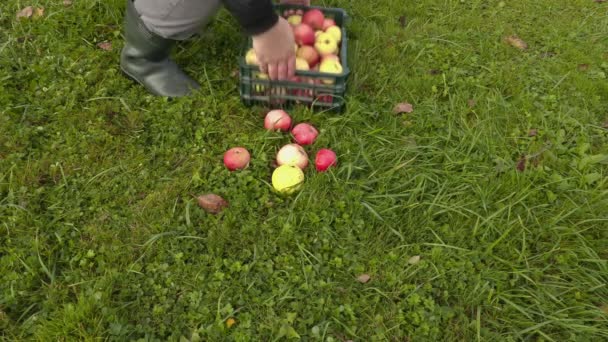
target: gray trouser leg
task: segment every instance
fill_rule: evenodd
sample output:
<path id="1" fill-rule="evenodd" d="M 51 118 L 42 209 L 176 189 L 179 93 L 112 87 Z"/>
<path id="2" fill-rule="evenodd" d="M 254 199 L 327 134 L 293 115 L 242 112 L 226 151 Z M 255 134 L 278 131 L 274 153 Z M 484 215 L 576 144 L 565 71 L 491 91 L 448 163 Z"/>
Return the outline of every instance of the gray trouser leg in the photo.
<path id="1" fill-rule="evenodd" d="M 211 17 L 215 15 L 221 6 L 221 0 L 134 0 L 135 7 L 146 27 L 151 31 L 166 39 L 184 40 L 199 32 L 209 21 Z"/>

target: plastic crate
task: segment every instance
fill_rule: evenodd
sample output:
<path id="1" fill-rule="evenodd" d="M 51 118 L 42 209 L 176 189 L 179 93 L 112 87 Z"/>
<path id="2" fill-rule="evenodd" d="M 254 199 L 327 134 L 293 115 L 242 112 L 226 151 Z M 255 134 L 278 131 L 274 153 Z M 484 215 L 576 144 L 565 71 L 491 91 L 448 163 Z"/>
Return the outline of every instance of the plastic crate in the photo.
<path id="1" fill-rule="evenodd" d="M 345 96 L 348 78 L 350 71 L 347 61 L 347 42 L 346 25 L 348 21 L 347 13 L 343 9 L 312 6 L 285 5 L 277 4 L 274 9 L 281 15 L 288 9 L 299 9 L 306 10 L 316 8 L 322 11 L 326 17 L 333 18 L 342 31 L 342 37 L 339 50 L 339 58 L 343 69 L 341 74 L 335 74 L 323 73 L 312 70 L 306 71 L 296 70 L 296 76 L 300 78 L 302 82 L 270 80 L 261 73 L 258 65 L 248 65 L 245 60 L 245 54 L 252 46 L 251 38 L 246 39 L 239 62 L 240 90 L 241 99 L 246 106 L 259 105 L 274 107 L 289 108 L 299 104 L 307 105 L 316 109 L 336 110 L 343 111 L 345 104 Z M 323 83 L 323 80 L 331 80 L 330 84 Z"/>

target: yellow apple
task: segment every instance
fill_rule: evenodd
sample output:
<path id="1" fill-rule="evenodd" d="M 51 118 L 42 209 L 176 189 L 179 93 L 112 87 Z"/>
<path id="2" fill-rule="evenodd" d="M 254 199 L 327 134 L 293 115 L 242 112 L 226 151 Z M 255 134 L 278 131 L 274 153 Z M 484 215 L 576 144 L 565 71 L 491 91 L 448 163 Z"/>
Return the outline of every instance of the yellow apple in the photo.
<path id="1" fill-rule="evenodd" d="M 266 90 L 266 86 L 263 84 L 258 83 L 254 83 L 254 90 L 257 92 L 263 92 Z M 269 78 L 268 74 L 255 72 L 257 73 L 255 73 L 253 74 L 254 78 L 264 80 L 268 80 Z"/>
<path id="2" fill-rule="evenodd" d="M 297 57 L 295 61 L 296 66 L 296 70 L 305 70 L 305 71 L 310 69 L 309 66 L 308 62 L 304 59 L 299 57 Z"/>
<path id="3" fill-rule="evenodd" d="M 256 53 L 254 49 L 252 47 L 247 53 L 245 59 L 246 59 L 246 63 L 250 65 L 258 65 L 258 62 Z"/>
<path id="4" fill-rule="evenodd" d="M 299 25 L 302 21 L 302 16 L 300 15 L 292 15 L 288 17 L 287 20 L 290 24 L 294 26 Z"/>
<path id="5" fill-rule="evenodd" d="M 315 43 L 315 47 L 321 56 L 323 56 L 336 53 L 338 49 L 337 41 L 335 40 L 334 36 L 328 33 L 323 32 L 317 36 Z"/>
<path id="6" fill-rule="evenodd" d="M 319 71 L 322 73 L 336 74 L 340 74 L 343 72 L 343 68 L 339 61 L 335 59 L 326 59 L 321 62 Z M 324 78 L 326 79 L 322 79 L 322 82 L 327 85 L 334 84 L 334 78 L 330 79 Z"/>
<path id="7" fill-rule="evenodd" d="M 325 33 L 327 33 L 333 36 L 337 42 L 339 42 L 341 41 L 342 33 L 341 29 L 337 26 L 331 26 L 325 30 Z"/>

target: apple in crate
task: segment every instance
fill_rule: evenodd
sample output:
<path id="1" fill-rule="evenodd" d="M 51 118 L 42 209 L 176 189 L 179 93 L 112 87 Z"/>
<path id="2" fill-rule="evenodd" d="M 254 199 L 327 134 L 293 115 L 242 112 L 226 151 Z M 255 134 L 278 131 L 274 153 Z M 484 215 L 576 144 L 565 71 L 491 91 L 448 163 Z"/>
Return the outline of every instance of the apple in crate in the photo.
<path id="1" fill-rule="evenodd" d="M 301 47 L 300 47 L 296 53 L 296 56 L 305 60 L 308 64 L 310 68 L 312 68 L 318 63 L 320 58 L 319 54 L 315 48 L 311 46 L 306 45 Z"/>
<path id="2" fill-rule="evenodd" d="M 302 23 L 302 16 L 300 15 L 292 15 L 288 17 L 287 20 L 290 24 L 294 26 L 298 25 Z"/>
<path id="3" fill-rule="evenodd" d="M 336 40 L 332 34 L 325 32 L 323 32 L 316 37 L 314 46 L 317 50 L 321 56 L 332 54 L 336 54 L 338 50 L 338 44 Z"/>
<path id="4" fill-rule="evenodd" d="M 335 40 L 339 43 L 341 40 L 342 35 L 342 31 L 339 27 L 334 25 L 335 26 L 330 26 L 330 27 L 324 30 L 324 32 L 329 34 L 333 36 Z"/>
<path id="5" fill-rule="evenodd" d="M 324 31 L 328 28 L 336 25 L 335 20 L 331 18 L 325 18 L 323 24 L 322 30 Z"/>
<path id="6" fill-rule="evenodd" d="M 294 26 L 293 32 L 294 30 L 294 37 L 297 44 L 301 46 L 304 45 L 311 45 L 315 44 L 315 35 L 314 31 L 312 27 L 304 23 Z"/>
<path id="7" fill-rule="evenodd" d="M 322 73 L 326 73 L 339 75 L 343 72 L 343 68 L 339 61 L 333 58 L 328 58 L 330 59 L 325 59 L 321 62 L 319 71 Z M 325 84 L 330 85 L 335 83 L 335 78 L 324 78 L 320 80 Z"/>
<path id="8" fill-rule="evenodd" d="M 322 11 L 318 9 L 311 9 L 307 11 L 306 11 L 303 16 L 302 18 L 302 22 L 309 25 L 314 29 L 322 29 L 324 23 L 325 17 Z"/>

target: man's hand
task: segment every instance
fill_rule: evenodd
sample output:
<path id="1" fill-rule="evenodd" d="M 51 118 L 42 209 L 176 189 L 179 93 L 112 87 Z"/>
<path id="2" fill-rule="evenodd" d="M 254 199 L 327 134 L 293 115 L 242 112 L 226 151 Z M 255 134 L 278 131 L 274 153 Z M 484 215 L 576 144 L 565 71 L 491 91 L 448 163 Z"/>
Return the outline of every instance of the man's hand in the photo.
<path id="1" fill-rule="evenodd" d="M 261 34 L 252 37 L 253 43 L 253 48 L 256 53 L 260 68 L 263 73 L 267 73 L 272 80 L 282 80 L 290 78 L 295 75 L 295 50 L 294 52 L 295 41 L 292 29 L 290 25 L 284 18 L 280 17 L 276 24 L 269 30 Z"/>

